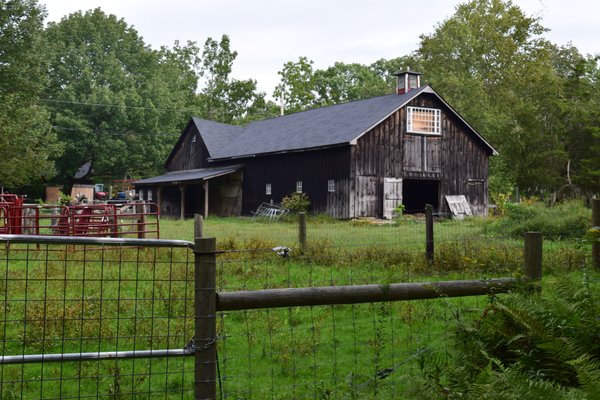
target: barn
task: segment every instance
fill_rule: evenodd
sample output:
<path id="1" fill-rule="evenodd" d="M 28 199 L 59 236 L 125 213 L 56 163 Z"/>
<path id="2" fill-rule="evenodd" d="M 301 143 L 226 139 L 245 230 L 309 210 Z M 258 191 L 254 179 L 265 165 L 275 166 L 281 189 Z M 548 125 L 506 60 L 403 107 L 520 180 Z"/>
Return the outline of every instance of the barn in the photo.
<path id="1" fill-rule="evenodd" d="M 294 192 L 306 193 L 311 200 L 311 211 L 345 219 L 363 217 L 390 218 L 394 209 L 401 203 L 407 211 L 422 210 L 427 203 L 442 212 L 449 211 L 446 196 L 464 195 L 474 215 L 486 215 L 488 206 L 488 158 L 498 152 L 460 116 L 431 86 L 420 86 L 420 74 L 410 71 L 397 73 L 398 88 L 394 94 L 309 110 L 251 123 L 245 126 L 234 126 L 193 117 L 188 123 L 165 162 L 166 174 L 137 181 L 134 185 L 143 199 L 159 203 L 161 214 L 184 218 L 198 214 L 231 215 L 248 215 L 262 203 L 279 203 L 283 197 Z"/>

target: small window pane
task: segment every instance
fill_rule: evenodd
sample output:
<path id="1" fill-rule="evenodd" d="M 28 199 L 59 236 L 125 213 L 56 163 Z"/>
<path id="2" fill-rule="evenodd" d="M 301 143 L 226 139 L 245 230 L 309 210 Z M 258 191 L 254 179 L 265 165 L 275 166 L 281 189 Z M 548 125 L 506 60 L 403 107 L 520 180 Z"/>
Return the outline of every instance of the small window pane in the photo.
<path id="1" fill-rule="evenodd" d="M 418 107 L 407 107 L 407 131 L 410 132 L 430 134 L 441 134 L 441 111 L 438 109 L 434 109 Z"/>
<path id="2" fill-rule="evenodd" d="M 413 89 L 418 87 L 417 78 L 417 76 L 415 75 L 410 75 L 409 78 L 409 83 L 410 89 Z"/>
<path id="3" fill-rule="evenodd" d="M 265 194 L 267 195 L 271 195 L 272 193 L 272 187 L 270 183 L 267 183 L 266 185 Z"/>
<path id="4" fill-rule="evenodd" d="M 335 192 L 335 180 L 331 179 L 332 180 L 328 180 L 328 192 Z"/>
<path id="5" fill-rule="evenodd" d="M 398 89 L 404 90 L 405 88 L 405 79 L 404 75 L 400 75 L 402 76 L 398 76 Z"/>
<path id="6" fill-rule="evenodd" d="M 302 181 L 297 181 L 296 184 L 296 192 L 298 193 L 302 193 Z"/>

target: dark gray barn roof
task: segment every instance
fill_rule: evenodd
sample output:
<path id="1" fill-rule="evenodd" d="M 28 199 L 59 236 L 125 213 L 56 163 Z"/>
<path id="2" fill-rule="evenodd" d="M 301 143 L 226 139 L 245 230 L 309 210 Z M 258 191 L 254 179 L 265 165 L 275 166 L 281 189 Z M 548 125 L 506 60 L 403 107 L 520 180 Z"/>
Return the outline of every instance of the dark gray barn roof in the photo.
<path id="1" fill-rule="evenodd" d="M 439 97 L 452 111 L 457 113 L 428 85 L 401 95 L 394 94 L 309 110 L 279 117 L 250 123 L 245 127 L 234 126 L 201 119 L 194 117 L 191 122 L 195 125 L 202 137 L 212 160 L 249 157 L 254 155 L 303 150 L 350 144 L 393 113 L 423 92 L 432 93 Z M 491 153 L 497 153 L 476 131 L 467 124 L 474 134 L 489 148 Z M 176 152 L 177 144 L 169 158 Z"/>

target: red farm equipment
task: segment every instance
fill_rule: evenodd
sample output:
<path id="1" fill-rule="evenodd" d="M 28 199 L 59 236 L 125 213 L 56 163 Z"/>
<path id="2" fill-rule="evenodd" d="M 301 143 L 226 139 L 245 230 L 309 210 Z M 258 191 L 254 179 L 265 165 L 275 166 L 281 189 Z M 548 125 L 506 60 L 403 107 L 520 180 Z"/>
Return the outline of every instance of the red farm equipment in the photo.
<path id="1" fill-rule="evenodd" d="M 0 234 L 17 234 L 40 235 L 114 237 L 134 237 L 143 238 L 150 237 L 159 238 L 159 216 L 157 204 L 151 203 L 139 202 L 123 204 L 102 204 L 66 206 L 25 204 L 23 197 L 12 194 L 0 194 Z"/>

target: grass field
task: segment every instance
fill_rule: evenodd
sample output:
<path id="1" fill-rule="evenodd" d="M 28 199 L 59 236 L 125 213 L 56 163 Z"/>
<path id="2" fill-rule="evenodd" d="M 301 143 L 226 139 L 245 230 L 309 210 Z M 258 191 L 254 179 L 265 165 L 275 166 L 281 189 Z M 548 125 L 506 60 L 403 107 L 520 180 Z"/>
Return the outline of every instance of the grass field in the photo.
<path id="1" fill-rule="evenodd" d="M 222 313 L 218 316 L 220 381 L 224 397 L 240 399 L 286 398 L 420 398 L 413 382 L 424 354 L 443 353 L 455 321 L 476 316 L 489 300 L 484 297 L 357 305 L 326 306 Z M 15 246 L 0 251 L 2 266 L 0 270 L 0 349 L 4 355 L 182 348 L 193 335 L 193 254 L 189 250 L 71 248 L 67 246 L 32 247 Z M 226 252 L 218 257 L 217 290 L 231 291 L 283 287 L 298 287 L 502 277 L 518 274 L 523 261 L 521 240 L 483 236 L 486 221 L 476 219 L 436 223 L 436 255 L 433 265 L 424 260 L 424 222 L 416 217 L 389 224 L 332 221 L 321 217 L 308 219 L 308 247 L 302 255 L 298 249 L 297 225 L 294 220 L 276 223 L 259 222 L 246 218 L 210 218 L 204 221 L 204 237 L 216 236 L 218 247 Z M 0 366 L 0 398 L 34 397 L 39 398 L 93 397 L 124 398 L 191 398 L 193 391 L 193 360 L 189 358 L 159 359 Z M 546 242 L 545 269 L 553 274 L 575 271 L 585 262 L 590 249 L 567 242 Z M 193 240 L 193 221 L 161 220 L 161 238 Z M 293 251 L 285 258 L 270 250 L 276 246 L 289 246 Z"/>

